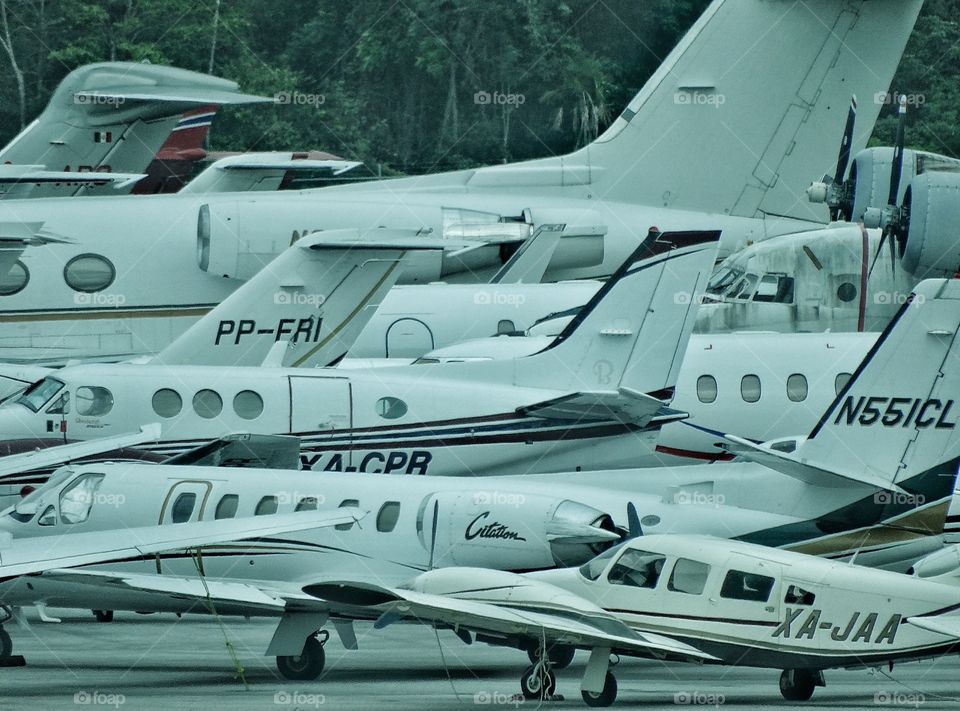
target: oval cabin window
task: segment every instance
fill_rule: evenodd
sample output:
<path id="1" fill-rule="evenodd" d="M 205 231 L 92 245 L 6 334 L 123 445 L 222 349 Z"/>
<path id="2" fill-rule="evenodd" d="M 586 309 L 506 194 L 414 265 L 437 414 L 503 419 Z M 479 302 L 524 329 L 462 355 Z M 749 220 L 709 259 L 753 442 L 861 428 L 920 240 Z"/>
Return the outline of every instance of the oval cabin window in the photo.
<path id="1" fill-rule="evenodd" d="M 18 260 L 12 266 L 6 274 L 0 277 L 0 296 L 8 296 L 16 294 L 23 290 L 29 281 L 29 270 L 22 262 Z"/>
<path id="2" fill-rule="evenodd" d="M 201 417 L 207 419 L 211 419 L 217 416 L 221 413 L 223 405 L 222 399 L 219 394 L 212 390 L 206 389 L 197 392 L 193 399 L 193 406 L 196 413 Z"/>
<path id="3" fill-rule="evenodd" d="M 182 399 L 176 391 L 171 389 L 160 389 L 152 396 L 152 406 L 155 413 L 160 416 L 166 418 L 173 417 L 179 414 L 182 408 Z"/>
<path id="4" fill-rule="evenodd" d="M 744 401 L 750 403 L 754 403 L 760 400 L 761 394 L 761 382 L 758 376 L 750 374 L 743 377 L 741 381 L 741 394 Z"/>
<path id="5" fill-rule="evenodd" d="M 114 281 L 116 274 L 115 268 L 109 260 L 102 256 L 94 254 L 83 254 L 70 259 L 64 268 L 64 279 L 68 286 L 74 290 L 80 292 L 91 293 L 100 291 L 110 286 Z"/>
<path id="6" fill-rule="evenodd" d="M 787 380 L 787 395 L 789 399 L 794 402 L 802 402 L 807 398 L 808 392 L 808 385 L 806 377 L 801 374 L 792 374 Z"/>
<path id="7" fill-rule="evenodd" d="M 703 375 L 698 378 L 697 385 L 697 396 L 701 403 L 712 403 L 717 399 L 718 391 L 716 379 L 710 375 Z"/>

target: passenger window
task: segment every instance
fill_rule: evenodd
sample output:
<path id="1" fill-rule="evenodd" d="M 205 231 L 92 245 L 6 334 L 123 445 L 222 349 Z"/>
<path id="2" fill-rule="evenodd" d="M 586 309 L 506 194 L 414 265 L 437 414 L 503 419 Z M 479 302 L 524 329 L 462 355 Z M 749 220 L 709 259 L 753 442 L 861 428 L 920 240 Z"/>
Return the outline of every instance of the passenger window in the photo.
<path id="1" fill-rule="evenodd" d="M 395 501 L 388 501 L 382 505 L 377 516 L 376 525 L 378 532 L 389 532 L 393 531 L 397 523 L 400 511 L 400 503 Z"/>
<path id="2" fill-rule="evenodd" d="M 744 375 L 741 381 L 741 394 L 744 401 L 750 403 L 754 403 L 760 400 L 761 394 L 761 382 L 759 377 L 755 375 Z"/>
<path id="3" fill-rule="evenodd" d="M 790 585 L 785 593 L 784 602 L 788 604 L 811 606 L 815 601 L 815 594 L 803 589 L 796 585 Z"/>
<path id="4" fill-rule="evenodd" d="M 627 550 L 612 567 L 608 575 L 608 582 L 619 585 L 623 585 L 641 588 L 655 588 L 657 584 L 665 562 L 665 557 L 659 554 L 638 550 Z"/>
<path id="5" fill-rule="evenodd" d="M 771 577 L 731 569 L 726 575 L 723 582 L 720 595 L 724 598 L 760 602 L 768 602 L 775 580 Z"/>
<path id="6" fill-rule="evenodd" d="M 345 499 L 339 504 L 339 508 L 351 507 L 355 507 L 359 506 L 359 501 L 356 499 Z M 351 529 L 355 522 L 351 520 L 351 522 L 335 525 L 335 530 L 342 531 L 346 531 Z"/>
<path id="7" fill-rule="evenodd" d="M 0 296 L 7 296 L 17 294 L 25 288 L 29 281 L 30 274 L 28 269 L 22 262 L 18 260 L 13 265 L 6 274 L 0 277 Z"/>
<path id="8" fill-rule="evenodd" d="M 668 583 L 668 590 L 688 594 L 698 595 L 702 593 L 705 587 L 710 568 L 708 564 L 688 559 L 680 558 L 675 564 Z"/>
<path id="9" fill-rule="evenodd" d="M 710 375 L 703 375 L 698 378 L 697 385 L 697 395 L 699 400 L 703 403 L 712 403 L 717 399 L 718 391 L 716 379 Z"/>
<path id="10" fill-rule="evenodd" d="M 388 419 L 396 419 L 401 417 L 407 413 L 407 404 L 400 399 L 393 397 L 382 397 L 375 404 L 376 411 L 379 416 Z"/>
<path id="11" fill-rule="evenodd" d="M 497 333 L 499 335 L 503 335 L 512 333 L 516 331 L 515 325 L 513 321 L 507 319 L 503 319 L 498 322 Z"/>
<path id="12" fill-rule="evenodd" d="M 184 492 L 177 496 L 171 509 L 171 519 L 172 523 L 181 523 L 189 521 L 193 512 L 196 501 L 196 494 L 192 492 Z"/>
<path id="13" fill-rule="evenodd" d="M 113 283 L 116 275 L 115 269 L 111 262 L 103 256 L 94 254 L 83 254 L 70 259 L 64 268 L 63 274 L 66 284 L 75 291 L 89 293 L 97 292 L 107 288 Z"/>
<path id="14" fill-rule="evenodd" d="M 176 416 L 181 412 L 182 406 L 182 398 L 175 390 L 164 388 L 155 392 L 152 398 L 152 406 L 155 413 L 160 416 L 167 418 Z"/>
<path id="15" fill-rule="evenodd" d="M 105 415 L 109 413 L 113 406 L 114 400 L 111 392 L 106 388 L 95 386 L 85 386 L 77 388 L 75 395 L 77 414 L 81 416 L 97 417 Z"/>
<path id="16" fill-rule="evenodd" d="M 794 402 L 802 402 L 807 398 L 808 392 L 808 383 L 806 377 L 801 374 L 791 374 L 787 380 L 787 395 L 789 399 Z"/>
<path id="17" fill-rule="evenodd" d="M 85 522 L 89 516 L 97 491 L 101 485 L 104 478 L 103 474 L 86 474 L 79 477 L 61 492 L 59 499 L 59 506 L 61 519 L 66 524 L 75 524 Z"/>
<path id="18" fill-rule="evenodd" d="M 41 526 L 53 526 L 57 523 L 55 507 L 51 505 L 47 507 L 40 516 L 37 523 Z"/>
<path id="19" fill-rule="evenodd" d="M 249 390 L 245 390 L 238 393 L 234 398 L 233 403 L 233 407 L 236 414 L 243 419 L 250 420 L 256 419 L 262 414 L 264 406 L 261 396 L 256 392 Z"/>
<path id="20" fill-rule="evenodd" d="M 238 495 L 231 494 L 227 494 L 222 496 L 215 509 L 215 519 L 227 519 L 234 518 L 237 512 L 239 499 Z"/>
<path id="21" fill-rule="evenodd" d="M 846 386 L 851 379 L 853 374 L 847 373 L 841 373 L 836 376 L 835 381 L 835 391 L 838 396 Z"/>
<path id="22" fill-rule="evenodd" d="M 858 291 L 856 286 L 852 283 L 848 282 L 844 282 L 837 288 L 837 297 L 841 302 L 848 303 L 856 299 Z"/>
<path id="23" fill-rule="evenodd" d="M 317 497 L 301 497 L 295 507 L 295 511 L 305 511 L 309 510 L 314 511 L 318 509 L 318 502 Z"/>
<path id="24" fill-rule="evenodd" d="M 278 497 L 274 496 L 264 496 L 258 503 L 255 510 L 255 516 L 266 515 L 271 515 L 276 513 L 278 509 Z"/>
<path id="25" fill-rule="evenodd" d="M 211 419 L 217 416 L 221 413 L 223 404 L 222 399 L 219 394 L 212 390 L 205 389 L 197 392 L 193 399 L 193 407 L 196 413 L 201 417 L 207 419 Z"/>

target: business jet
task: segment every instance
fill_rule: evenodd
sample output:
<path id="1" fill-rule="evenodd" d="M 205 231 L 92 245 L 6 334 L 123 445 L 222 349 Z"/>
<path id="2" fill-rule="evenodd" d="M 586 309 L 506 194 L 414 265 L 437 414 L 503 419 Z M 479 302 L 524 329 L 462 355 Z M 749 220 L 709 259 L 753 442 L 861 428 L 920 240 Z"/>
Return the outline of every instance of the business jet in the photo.
<path id="1" fill-rule="evenodd" d="M 224 585 L 211 594 L 211 583 L 194 579 L 195 562 L 184 556 L 139 561 L 134 567 L 113 571 L 89 570 L 31 580 L 30 588 L 10 587 L 3 597 L 8 604 L 46 603 L 64 606 L 193 612 L 213 594 L 220 613 L 281 615 L 281 620 L 267 654 L 276 655 L 281 671 L 291 678 L 314 678 L 323 666 L 322 643 L 313 636 L 329 617 L 351 619 L 364 614 L 330 591 L 339 585 L 362 586 L 440 564 L 469 564 L 518 569 L 544 568 L 608 545 L 621 534 L 700 533 L 751 543 L 889 567 L 920 557 L 930 566 L 944 562 L 927 557 L 941 545 L 944 521 L 960 465 L 952 398 L 960 379 L 957 363 L 960 283 L 929 281 L 917 287 L 923 303 L 906 309 L 880 340 L 808 437 L 790 447 L 759 446 L 729 434 L 725 437 L 749 462 L 658 470 L 530 475 L 487 479 L 482 486 L 452 477 L 399 479 L 380 475 L 314 474 L 257 469 L 233 470 L 209 467 L 90 463 L 67 468 L 5 513 L 0 526 L 15 536 L 59 536 L 93 528 L 121 528 L 146 521 L 173 524 L 209 517 L 258 516 L 302 508 L 331 510 L 338 505 L 376 509 L 376 531 L 326 532 L 322 539 L 262 541 L 263 547 L 214 549 L 205 557 L 201 573 Z M 341 633 L 347 648 L 356 645 L 350 630 Z M 318 554 L 327 565 L 305 560 Z"/>
<path id="2" fill-rule="evenodd" d="M 668 231 L 723 229 L 725 254 L 750 241 L 821 228 L 829 221 L 828 207 L 797 199 L 801 186 L 832 168 L 850 93 L 868 96 L 887 90 L 923 0 L 822 0 L 800 3 L 789 0 L 715 0 L 618 118 L 596 141 L 569 155 L 442 174 L 274 193 L 108 197 L 38 206 L 16 202 L 0 206 L 0 219 L 45 220 L 50 231 L 76 239 L 74 245 L 48 245 L 24 254 L 25 276 L 0 301 L 0 361 L 9 363 L 24 344 L 38 350 L 56 341 L 79 357 L 89 357 L 92 342 L 100 357 L 154 354 L 301 235 L 321 229 L 385 227 L 431 231 L 434 237 L 479 240 L 484 244 L 406 274 L 406 281 L 487 281 L 519 245 L 543 224 L 567 224 L 569 229 L 544 275 L 547 281 L 609 276 L 655 224 Z M 854 151 L 865 146 L 881 106 L 864 105 L 850 147 Z"/>
<path id="3" fill-rule="evenodd" d="M 0 198 L 7 200 L 25 198 L 113 194 L 130 191 L 159 151 L 174 137 L 198 149 L 219 106 L 268 102 L 268 98 L 239 93 L 237 83 L 184 69 L 126 62 L 109 62 L 82 66 L 64 77 L 42 113 L 0 150 Z"/>
<path id="4" fill-rule="evenodd" d="M 131 431 L 137 425 L 160 420 L 164 434 L 149 450 L 167 456 L 236 430 L 267 434 L 294 433 L 303 439 L 302 467 L 319 471 L 376 471 L 412 474 L 494 474 L 630 467 L 645 449 L 652 449 L 656 432 L 663 424 L 686 416 L 667 408 L 693 322 L 693 314 L 716 256 L 719 232 L 653 233 L 603 286 L 558 337 L 539 353 L 511 361 L 437 364 L 363 370 L 109 364 L 65 367 L 31 386 L 14 402 L 0 406 L 0 440 L 28 439 L 37 444 L 93 439 Z M 318 323 L 308 318 L 306 323 L 277 323 L 272 339 L 281 326 L 312 348 Z"/>
<path id="5" fill-rule="evenodd" d="M 817 687 L 825 686 L 824 670 L 836 668 L 866 668 L 960 652 L 960 617 L 956 613 L 959 591 L 956 583 L 921 579 L 754 545 L 707 537 L 654 535 L 638 538 L 605 552 L 580 568 L 535 572 L 523 575 L 472 568 L 449 568 L 426 572 L 401 587 L 333 582 L 307 588 L 312 594 L 349 608 L 364 608 L 377 617 L 377 628 L 403 620 L 453 628 L 462 640 L 497 637 L 505 644 L 533 643 L 538 649 L 538 660 L 524 671 L 520 684 L 525 699 L 549 699 L 557 685 L 546 651 L 548 644 L 560 643 L 591 651 L 581 684 L 582 699 L 590 707 L 609 707 L 617 698 L 617 680 L 609 669 L 611 655 L 780 670 L 779 688 L 786 701 L 809 701 Z"/>

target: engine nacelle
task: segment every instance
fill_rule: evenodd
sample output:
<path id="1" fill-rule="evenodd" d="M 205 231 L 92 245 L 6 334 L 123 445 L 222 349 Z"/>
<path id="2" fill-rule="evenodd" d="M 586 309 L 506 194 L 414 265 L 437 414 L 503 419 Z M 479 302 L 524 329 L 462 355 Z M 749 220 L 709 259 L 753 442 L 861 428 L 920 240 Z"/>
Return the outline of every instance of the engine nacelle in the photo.
<path id="1" fill-rule="evenodd" d="M 945 172 L 928 172 L 914 178 L 905 197 L 905 208 L 909 210 L 909 230 L 902 256 L 902 265 L 906 271 L 918 278 L 953 276 L 960 268 L 960 174 Z"/>
<path id="2" fill-rule="evenodd" d="M 946 575 L 955 575 L 960 574 L 960 545 L 949 545 L 917 561 L 912 568 L 912 573 L 916 576 L 922 578 L 929 578 Z"/>
<path id="3" fill-rule="evenodd" d="M 582 564 L 620 539 L 610 516 L 594 508 L 574 501 L 545 496 L 490 490 L 439 492 L 423 499 L 419 512 L 416 526 L 421 543 L 428 552 L 431 547 L 434 505 L 437 511 L 436 540 L 433 544 L 435 567 L 447 566 L 488 567 L 510 570 L 529 570 Z"/>

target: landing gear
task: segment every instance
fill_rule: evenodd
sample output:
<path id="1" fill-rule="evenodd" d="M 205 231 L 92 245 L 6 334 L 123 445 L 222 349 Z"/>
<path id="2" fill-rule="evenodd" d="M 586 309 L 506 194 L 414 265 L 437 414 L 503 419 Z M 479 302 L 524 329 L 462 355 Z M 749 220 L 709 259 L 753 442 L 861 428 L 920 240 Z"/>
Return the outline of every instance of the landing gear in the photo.
<path id="1" fill-rule="evenodd" d="M 98 622 L 105 623 L 113 621 L 114 616 L 114 612 L 111 610 L 92 610 L 93 613 Z"/>
<path id="2" fill-rule="evenodd" d="M 606 707 L 612 705 L 616 699 L 618 689 L 616 679 L 612 673 L 608 671 L 605 677 L 603 690 L 598 694 L 582 690 L 581 694 L 584 701 L 589 707 Z"/>
<path id="3" fill-rule="evenodd" d="M 549 662 L 537 661 L 525 670 L 521 678 L 521 691 L 526 700 L 546 700 L 552 696 L 556 686 L 556 677 L 550 669 Z"/>
<path id="4" fill-rule="evenodd" d="M 806 701 L 811 698 L 817 686 L 825 686 L 822 673 L 818 671 L 801 669 L 783 670 L 779 682 L 781 694 L 786 700 L 795 701 Z"/>
<path id="5" fill-rule="evenodd" d="M 276 657 L 278 670 L 286 679 L 300 681 L 312 681 L 319 677 L 323 670 L 325 663 L 325 655 L 324 646 L 329 638 L 329 632 L 322 630 L 316 634 L 306 638 L 301 655 L 281 656 Z"/>
<path id="6" fill-rule="evenodd" d="M 555 645 L 549 649 L 547 653 L 549 662 L 554 669 L 564 669 L 568 667 L 573 660 L 576 652 L 576 648 L 568 645 Z M 527 651 L 528 657 L 532 665 L 538 661 L 539 649 L 535 646 L 530 646 Z"/>
<path id="7" fill-rule="evenodd" d="M 8 658 L 12 656 L 13 647 L 11 638 L 4 628 L 0 626 L 0 660 Z"/>

